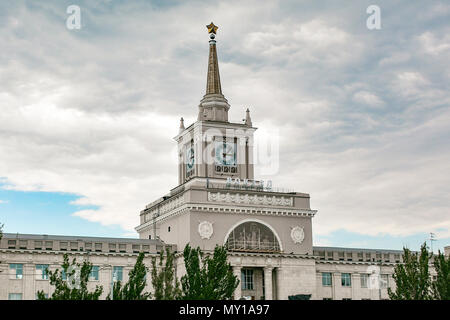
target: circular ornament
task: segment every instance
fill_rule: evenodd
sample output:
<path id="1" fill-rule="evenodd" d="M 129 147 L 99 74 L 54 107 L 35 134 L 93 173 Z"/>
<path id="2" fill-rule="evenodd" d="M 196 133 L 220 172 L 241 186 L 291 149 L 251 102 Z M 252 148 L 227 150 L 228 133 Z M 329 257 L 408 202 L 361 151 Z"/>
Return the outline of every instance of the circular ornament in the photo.
<path id="1" fill-rule="evenodd" d="M 198 228 L 198 232 L 201 238 L 204 239 L 210 239 L 213 233 L 213 227 L 211 222 L 207 221 L 203 221 L 199 223 Z"/>
<path id="2" fill-rule="evenodd" d="M 296 226 L 291 229 L 291 237 L 294 243 L 295 243 L 299 244 L 303 242 L 305 236 L 303 227 L 297 226 Z"/>

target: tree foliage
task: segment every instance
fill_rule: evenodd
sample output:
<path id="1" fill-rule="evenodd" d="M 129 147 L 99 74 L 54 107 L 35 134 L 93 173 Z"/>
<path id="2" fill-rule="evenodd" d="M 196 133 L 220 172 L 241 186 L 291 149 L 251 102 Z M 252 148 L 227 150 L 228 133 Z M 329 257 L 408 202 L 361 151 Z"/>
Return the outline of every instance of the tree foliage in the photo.
<path id="1" fill-rule="evenodd" d="M 50 281 L 50 285 L 55 286 L 55 289 L 51 297 L 46 298 L 43 291 L 37 292 L 38 300 L 98 300 L 103 291 L 103 287 L 97 285 L 94 291 L 90 292 L 87 287 L 87 286 L 92 268 L 92 264 L 87 261 L 83 261 L 83 263 L 77 263 L 75 257 L 70 264 L 69 261 L 68 254 L 64 254 L 63 259 L 62 270 L 57 269 L 52 272 L 47 269 L 46 271 L 49 276 Z M 66 279 L 64 279 L 64 275 L 66 275 Z"/>
<path id="2" fill-rule="evenodd" d="M 236 288 L 239 284 L 238 278 L 233 274 L 231 266 L 227 261 L 227 252 L 225 246 L 216 246 L 212 255 L 205 255 L 198 246 L 196 249 L 192 248 L 187 244 L 184 250 L 184 261 L 186 270 L 186 274 L 181 278 L 182 290 L 183 294 L 182 298 L 188 300 L 224 300 L 231 299 Z"/>
<path id="3" fill-rule="evenodd" d="M 427 300 L 432 299 L 431 292 L 431 281 L 429 269 L 429 265 L 431 256 L 426 247 L 426 242 L 421 247 L 420 253 L 411 252 L 408 248 L 404 248 L 403 263 L 395 266 L 393 275 L 396 285 L 395 292 L 388 288 L 388 293 L 391 300 Z"/>
<path id="4" fill-rule="evenodd" d="M 435 256 L 433 263 L 436 274 L 437 272 L 436 280 L 433 281 L 432 286 L 432 291 L 433 299 L 440 300 L 450 300 L 450 257 L 447 257 L 439 251 L 437 256 Z"/>
<path id="5" fill-rule="evenodd" d="M 151 293 L 143 292 L 146 286 L 146 282 L 147 268 L 143 261 L 145 255 L 142 251 L 139 255 L 133 268 L 129 273 L 129 278 L 127 282 L 123 287 L 120 281 L 114 283 L 112 292 L 113 300 L 146 300 L 151 297 Z M 111 300 L 111 293 L 107 295 L 107 300 Z"/>
<path id="6" fill-rule="evenodd" d="M 164 262 L 164 251 L 160 252 L 158 267 L 154 256 L 152 259 L 152 285 L 154 289 L 154 293 L 153 295 L 155 300 L 172 300 L 179 299 L 181 294 L 180 285 L 178 280 L 176 276 L 176 270 L 174 262 L 175 260 L 175 253 L 170 251 L 169 248 L 166 248 L 166 252 L 165 263 Z"/>

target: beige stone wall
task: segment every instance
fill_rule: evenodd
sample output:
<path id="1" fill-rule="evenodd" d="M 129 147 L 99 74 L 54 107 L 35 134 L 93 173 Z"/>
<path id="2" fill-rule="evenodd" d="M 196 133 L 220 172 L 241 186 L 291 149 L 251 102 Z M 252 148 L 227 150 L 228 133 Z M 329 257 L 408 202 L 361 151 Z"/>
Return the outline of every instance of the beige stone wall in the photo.
<path id="1" fill-rule="evenodd" d="M 4 300 L 8 299 L 9 293 L 22 293 L 23 300 L 34 300 L 38 291 L 41 290 L 50 295 L 53 293 L 54 286 L 50 286 L 49 280 L 42 280 L 36 270 L 36 264 L 48 264 L 50 270 L 61 269 L 61 265 L 63 261 L 63 252 L 31 252 L 15 253 L 2 250 L 0 257 L 0 300 Z M 88 287 L 92 290 L 98 285 L 103 285 L 103 291 L 101 299 L 105 299 L 111 288 L 112 270 L 112 266 L 123 266 L 123 282 L 128 281 L 128 273 L 133 267 L 136 261 L 137 255 L 119 255 L 105 254 L 97 255 L 75 254 L 69 253 L 69 259 L 76 258 L 78 263 L 87 259 L 94 265 L 99 267 L 99 280 L 89 280 Z M 23 264 L 23 275 L 22 279 L 16 279 L 9 267 L 10 264 L 15 264 L 17 263 Z M 151 268 L 151 255 L 147 255 L 144 262 L 147 267 Z M 146 291 L 152 291 L 151 282 L 149 279 Z"/>

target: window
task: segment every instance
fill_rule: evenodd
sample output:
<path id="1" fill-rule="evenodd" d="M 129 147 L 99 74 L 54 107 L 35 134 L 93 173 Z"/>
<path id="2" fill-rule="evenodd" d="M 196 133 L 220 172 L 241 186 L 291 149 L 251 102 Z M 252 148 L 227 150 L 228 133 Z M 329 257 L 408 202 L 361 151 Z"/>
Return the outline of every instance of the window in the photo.
<path id="1" fill-rule="evenodd" d="M 22 279 L 23 277 L 23 264 L 10 264 L 10 269 L 12 273 L 13 277 L 13 278 L 18 279 Z"/>
<path id="2" fill-rule="evenodd" d="M 35 250 L 42 250 L 42 243 L 43 245 L 42 241 L 34 241 L 34 244 Z"/>
<path id="3" fill-rule="evenodd" d="M 132 247 L 133 254 L 134 253 L 139 253 L 140 249 L 140 245 L 133 244 Z"/>
<path id="4" fill-rule="evenodd" d="M 95 251 L 97 252 L 101 252 L 102 250 L 102 243 L 95 243 Z"/>
<path id="5" fill-rule="evenodd" d="M 62 280 L 67 280 L 67 276 L 64 270 L 61 270 L 61 276 Z"/>
<path id="6" fill-rule="evenodd" d="M 123 267 L 115 266 L 113 268 L 113 281 L 122 281 L 123 277 Z"/>
<path id="7" fill-rule="evenodd" d="M 8 240 L 8 248 L 11 249 L 15 249 L 16 245 L 16 240 Z"/>
<path id="8" fill-rule="evenodd" d="M 10 300 L 22 300 L 22 293 L 9 293 L 8 298 Z"/>
<path id="9" fill-rule="evenodd" d="M 145 253 L 149 253 L 150 249 L 149 245 L 142 245 L 142 249 Z"/>
<path id="10" fill-rule="evenodd" d="M 85 242 L 85 247 L 86 251 L 92 251 L 92 243 L 90 242 Z"/>
<path id="11" fill-rule="evenodd" d="M 126 244 L 119 244 L 119 251 L 123 253 L 124 252 L 126 252 Z"/>
<path id="12" fill-rule="evenodd" d="M 68 243 L 66 242 L 60 242 L 60 250 L 62 251 L 66 251 L 67 249 Z"/>
<path id="13" fill-rule="evenodd" d="M 44 280 L 48 280 L 48 275 L 47 270 L 49 266 L 50 265 L 43 264 L 40 264 L 36 265 L 36 279 Z"/>
<path id="14" fill-rule="evenodd" d="M 332 284 L 332 278 L 331 273 L 322 273 L 322 285 L 325 286 L 331 286 Z"/>
<path id="15" fill-rule="evenodd" d="M 53 244 L 53 242 L 51 241 L 45 241 L 45 244 L 46 250 L 52 250 Z"/>
<path id="16" fill-rule="evenodd" d="M 351 285 L 351 274 L 349 273 L 342 273 L 341 276 L 341 285 L 344 287 L 350 287 Z"/>
<path id="17" fill-rule="evenodd" d="M 344 260 L 344 252 L 339 252 L 338 255 L 339 260 L 342 261 Z"/>
<path id="18" fill-rule="evenodd" d="M 381 274 L 380 281 L 380 288 L 383 289 L 387 288 L 388 286 L 388 275 L 386 274 Z"/>
<path id="19" fill-rule="evenodd" d="M 390 255 L 388 254 L 384 254 L 384 258 L 385 262 L 390 262 Z"/>
<path id="20" fill-rule="evenodd" d="M 89 276 L 89 280 L 99 280 L 99 266 L 93 266 L 91 272 Z"/>
<path id="21" fill-rule="evenodd" d="M 350 252 L 348 253 L 347 254 L 347 261 L 352 261 L 353 254 Z"/>
<path id="22" fill-rule="evenodd" d="M 360 275 L 361 283 L 361 288 L 368 288 L 368 283 L 369 275 L 367 274 L 362 274 Z"/>
<path id="23" fill-rule="evenodd" d="M 20 249 L 27 249 L 27 245 L 28 241 L 26 240 L 20 240 L 19 243 L 20 245 Z"/>
<path id="24" fill-rule="evenodd" d="M 116 244 L 114 244 L 110 243 L 109 246 L 109 252 L 116 252 Z"/>
<path id="25" fill-rule="evenodd" d="M 254 290 L 253 281 L 253 270 L 251 269 L 242 269 L 241 274 L 242 290 Z"/>
<path id="26" fill-rule="evenodd" d="M 71 251 L 77 251 L 78 249 L 78 243 L 76 242 L 70 242 Z"/>

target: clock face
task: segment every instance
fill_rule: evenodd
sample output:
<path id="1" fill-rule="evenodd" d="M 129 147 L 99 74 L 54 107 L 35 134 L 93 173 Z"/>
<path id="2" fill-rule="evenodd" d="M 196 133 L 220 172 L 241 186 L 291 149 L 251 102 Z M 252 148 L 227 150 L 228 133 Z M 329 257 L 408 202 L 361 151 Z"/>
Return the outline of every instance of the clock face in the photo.
<path id="1" fill-rule="evenodd" d="M 215 151 L 215 163 L 219 165 L 234 166 L 236 165 L 236 146 L 234 143 L 226 142 L 216 142 Z"/>
<path id="2" fill-rule="evenodd" d="M 186 153 L 186 165 L 187 171 L 189 171 L 193 169 L 194 165 L 194 149 L 192 147 L 188 147 Z"/>

